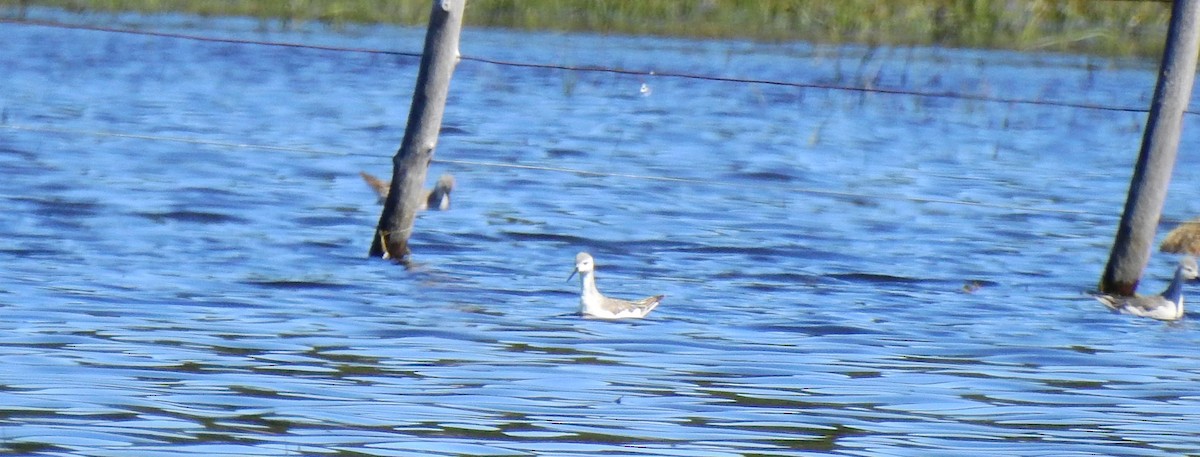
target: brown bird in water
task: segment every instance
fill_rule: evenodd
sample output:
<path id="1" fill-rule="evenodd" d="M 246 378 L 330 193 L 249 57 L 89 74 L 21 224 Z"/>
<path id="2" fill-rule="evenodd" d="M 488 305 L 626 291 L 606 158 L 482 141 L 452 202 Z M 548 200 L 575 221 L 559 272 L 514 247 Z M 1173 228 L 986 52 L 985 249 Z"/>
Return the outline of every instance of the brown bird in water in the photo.
<path id="1" fill-rule="evenodd" d="M 453 176 L 449 174 L 443 174 L 439 178 L 434 187 L 425 193 L 422 203 L 418 210 L 424 210 L 428 209 L 439 210 L 448 210 L 450 207 L 450 195 L 455 183 Z M 379 196 L 379 200 L 381 203 L 385 201 L 390 191 L 390 183 L 382 180 L 366 172 L 360 172 L 360 175 L 370 188 L 371 187 Z"/>
<path id="2" fill-rule="evenodd" d="M 1190 221 L 1182 223 L 1167 234 L 1160 246 L 1162 252 L 1200 256 L 1200 219 L 1194 219 Z"/>

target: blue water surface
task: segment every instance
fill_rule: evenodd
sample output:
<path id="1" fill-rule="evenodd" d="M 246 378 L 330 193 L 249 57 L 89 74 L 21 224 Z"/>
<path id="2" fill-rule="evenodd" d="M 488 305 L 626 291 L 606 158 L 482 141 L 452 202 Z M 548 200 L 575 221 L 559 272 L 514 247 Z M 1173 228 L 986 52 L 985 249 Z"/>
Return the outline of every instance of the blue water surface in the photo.
<path id="1" fill-rule="evenodd" d="M 1025 52 L 781 44 L 466 29 L 431 176 L 450 172 L 458 179 L 451 211 L 422 213 L 416 224 L 411 269 L 366 257 L 380 207 L 358 172 L 387 176 L 404 128 L 419 59 L 402 55 L 246 44 L 5 22 L 0 95 L 0 448 L 21 454 L 98 456 L 259 455 L 631 456 L 960 455 L 1180 455 L 1200 450 L 1200 340 L 1195 313 L 1176 325 L 1110 314 L 1088 294 L 1103 269 L 1140 141 L 1145 113 L 822 88 L 840 86 L 1139 108 L 1147 107 L 1157 68 L 1152 61 Z M 379 26 L 342 28 L 183 16 L 78 16 L 34 8 L 29 18 L 200 36 L 419 53 L 425 30 Z M 576 317 L 578 282 L 566 282 L 576 251 L 596 255 L 600 288 L 613 296 L 668 295 L 648 319 L 615 323 Z M 1200 214 L 1200 129 L 1189 115 L 1162 229 Z M 498 65 L 469 58 L 795 82 L 807 87 Z M 1161 253 L 1152 259 L 1142 289 L 1156 292 L 1169 278 L 1175 259 Z"/>

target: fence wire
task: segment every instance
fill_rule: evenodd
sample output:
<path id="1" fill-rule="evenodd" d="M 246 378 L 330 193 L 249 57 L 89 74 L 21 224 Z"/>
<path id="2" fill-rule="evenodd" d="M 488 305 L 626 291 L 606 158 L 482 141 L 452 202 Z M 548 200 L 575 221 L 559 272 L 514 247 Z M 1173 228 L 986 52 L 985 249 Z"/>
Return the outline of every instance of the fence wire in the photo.
<path id="1" fill-rule="evenodd" d="M 616 74 L 649 77 L 678 78 L 741 84 L 756 84 L 804 89 L 812 89 L 935 98 L 944 98 L 997 103 L 1063 107 L 1067 108 L 1123 112 L 1148 113 L 1148 108 L 1108 105 L 1063 101 L 1000 97 L 944 91 L 935 92 L 900 89 L 747 78 L 729 77 L 679 72 L 642 69 L 622 69 L 597 66 L 582 66 L 510 61 L 465 55 L 461 55 L 460 61 L 472 62 L 517 68 L 527 68 Z M 334 52 L 344 52 L 420 58 L 422 54 L 418 52 L 386 50 L 369 48 L 313 45 L 300 43 L 215 37 L 180 33 L 138 30 L 34 20 L 0 19 L 0 24 L 9 24 L 72 29 L 111 33 L 117 33 L 218 43 L 295 48 Z M 1188 114 L 1196 114 L 1200 112 L 1188 110 Z"/>
<path id="2" fill-rule="evenodd" d="M 658 70 L 608 68 L 600 66 L 580 66 L 511 61 L 464 55 L 459 57 L 461 61 L 508 67 L 603 73 L 658 78 L 678 78 L 736 84 L 754 84 L 796 88 L 919 97 L 943 98 L 994 103 L 1060 107 L 1064 108 L 1137 113 L 1147 113 L 1147 108 L 1128 107 L 1064 101 L 1012 98 L 950 92 L 934 92 L 900 89 L 718 76 Z M 357 47 L 313 45 L 301 43 L 216 37 L 181 33 L 141 30 L 37 20 L 0 18 L 0 25 L 47 27 L 110 33 L 131 34 L 152 37 L 254 46 L 282 47 L 330 52 L 374 54 L 419 59 L 422 53 Z M 295 147 L 214 141 L 198 138 L 176 137 L 117 132 L 79 130 L 40 125 L 18 125 L 3 122 L 0 128 L 22 131 L 195 144 L 226 148 L 240 148 L 323 155 L 361 155 L 352 153 Z M 843 199 L 889 199 L 928 204 L 934 203 L 998 209 L 1021 213 L 1036 213 L 1083 216 L 1114 220 L 1116 216 L 1079 210 L 994 204 L 958 200 L 858 193 L 799 187 L 788 187 L 790 192 Z M 715 185 L 751 187 L 747 185 L 677 177 L 611 173 L 571 168 L 451 159 L 434 159 L 435 163 L 566 173 L 581 175 L 662 181 L 711 186 Z M 1189 109 L 1188 114 L 1198 113 Z"/>

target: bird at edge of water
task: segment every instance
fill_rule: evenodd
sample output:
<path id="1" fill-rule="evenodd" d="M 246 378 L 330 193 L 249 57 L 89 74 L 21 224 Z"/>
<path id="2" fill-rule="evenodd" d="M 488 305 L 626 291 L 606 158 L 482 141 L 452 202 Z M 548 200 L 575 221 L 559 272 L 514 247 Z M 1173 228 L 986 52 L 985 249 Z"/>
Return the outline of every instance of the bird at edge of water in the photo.
<path id="1" fill-rule="evenodd" d="M 1183 282 L 1200 278 L 1200 270 L 1194 257 L 1186 256 L 1180 259 L 1172 280 L 1168 286 L 1160 295 L 1140 295 L 1129 297 L 1116 296 L 1104 294 L 1096 295 L 1097 299 L 1112 311 L 1166 321 L 1173 321 L 1182 318 L 1184 314 Z"/>
<path id="2" fill-rule="evenodd" d="M 633 301 L 607 297 L 597 289 L 595 279 L 595 262 L 592 256 L 585 252 L 581 252 L 576 255 L 575 269 L 568 278 L 568 282 L 577 272 L 581 277 L 580 313 L 586 317 L 605 319 L 640 318 L 644 317 L 654 309 L 663 299 L 665 295 L 657 295 Z"/>

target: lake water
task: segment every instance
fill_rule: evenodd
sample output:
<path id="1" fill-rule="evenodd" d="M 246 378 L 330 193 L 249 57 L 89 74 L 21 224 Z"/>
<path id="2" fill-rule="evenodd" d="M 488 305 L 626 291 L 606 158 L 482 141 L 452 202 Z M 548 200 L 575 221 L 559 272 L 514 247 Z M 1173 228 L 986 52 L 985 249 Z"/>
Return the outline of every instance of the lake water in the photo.
<path id="1" fill-rule="evenodd" d="M 1171 456 L 1200 451 L 1200 315 L 1172 324 L 1111 314 L 1090 297 L 1108 254 L 1144 123 L 1143 113 L 495 65 L 467 59 L 458 66 L 431 177 L 449 171 L 458 180 L 451 211 L 422 213 L 412 240 L 415 264 L 410 270 L 366 257 L 380 207 L 357 173 L 364 170 L 387 177 L 406 117 L 418 59 L 403 56 L 227 43 L 4 23 L 0 89 L 0 449 L 26 455 L 151 456 L 197 455 L 494 456 L 1095 455 Z M 546 64 L 603 67 L 1141 108 L 1147 106 L 1157 67 L 1153 61 L 1015 52 L 768 44 L 466 29 L 461 40 L 463 56 Z M 419 52 L 424 32 L 421 28 L 353 27 L 340 30 L 179 16 L 73 16 L 33 9 L 34 18 L 220 37 Z M 667 300 L 645 320 L 612 322 L 578 318 L 578 279 L 567 282 L 577 251 L 596 255 L 600 289 L 623 298 L 663 293 Z M 1176 222 L 1200 215 L 1200 127 L 1190 115 L 1164 218 Z M 1156 293 L 1168 279 L 1176 259 L 1158 253 L 1151 261 L 1141 290 Z"/>

